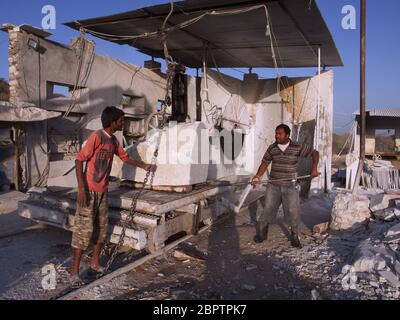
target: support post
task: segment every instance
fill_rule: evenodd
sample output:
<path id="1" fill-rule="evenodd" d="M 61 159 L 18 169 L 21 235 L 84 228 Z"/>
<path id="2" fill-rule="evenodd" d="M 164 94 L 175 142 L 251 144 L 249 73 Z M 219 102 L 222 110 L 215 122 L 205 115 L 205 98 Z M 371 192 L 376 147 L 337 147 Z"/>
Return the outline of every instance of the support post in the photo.
<path id="1" fill-rule="evenodd" d="M 353 187 L 353 194 L 357 193 L 360 182 L 364 164 L 365 160 L 365 146 L 366 124 L 366 0 L 361 0 L 361 20 L 360 43 L 360 118 L 361 122 L 360 127 L 360 152 L 359 159 L 360 159 L 356 177 L 354 186 Z"/>

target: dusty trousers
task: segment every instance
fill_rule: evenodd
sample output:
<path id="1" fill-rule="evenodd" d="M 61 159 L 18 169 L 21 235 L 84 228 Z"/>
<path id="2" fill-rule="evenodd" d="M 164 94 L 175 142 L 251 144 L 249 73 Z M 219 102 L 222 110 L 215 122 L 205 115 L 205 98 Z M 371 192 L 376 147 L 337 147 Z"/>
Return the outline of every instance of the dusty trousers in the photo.
<path id="1" fill-rule="evenodd" d="M 267 185 L 266 191 L 265 206 L 259 218 L 257 231 L 261 232 L 267 225 L 275 222 L 279 207 L 282 203 L 285 221 L 290 226 L 291 230 L 297 233 L 300 220 L 300 197 L 299 199 L 300 187 L 296 181 L 288 186 L 283 186 L 271 184 L 271 183 Z"/>

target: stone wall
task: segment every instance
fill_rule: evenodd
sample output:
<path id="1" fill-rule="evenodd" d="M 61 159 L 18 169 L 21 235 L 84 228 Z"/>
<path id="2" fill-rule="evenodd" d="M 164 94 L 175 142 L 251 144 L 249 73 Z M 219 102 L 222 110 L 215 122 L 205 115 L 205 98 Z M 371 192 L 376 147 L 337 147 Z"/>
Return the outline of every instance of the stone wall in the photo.
<path id="1" fill-rule="evenodd" d="M 21 65 L 22 44 L 19 35 L 19 31 L 9 30 L 8 35 L 9 39 L 9 43 L 8 47 L 9 51 L 9 55 L 8 59 L 9 65 L 9 75 L 10 97 L 10 102 L 17 104 L 19 103 L 19 99 L 21 95 L 22 85 L 22 63 Z"/>
<path id="2" fill-rule="evenodd" d="M 258 79 L 256 74 L 246 74 L 243 81 L 216 72 L 212 70 L 207 70 L 207 81 L 202 80 L 203 93 L 202 120 L 211 132 L 216 124 L 210 120 L 212 114 L 218 119 L 219 114 L 215 114 L 218 107 L 222 118 L 230 118 L 238 123 L 236 126 L 246 134 L 243 149 L 235 162 L 236 166 L 234 169 L 237 174 L 254 174 L 257 170 L 263 156 L 269 145 L 275 142 L 275 129 L 278 124 L 285 123 L 292 129 L 292 140 L 311 145 L 320 152 L 320 161 L 318 169 L 322 176 L 309 182 L 303 182 L 303 197 L 310 192 L 317 193 L 322 191 L 326 188 L 331 190 L 331 174 L 333 115 L 333 70 L 321 73 L 320 110 L 317 119 L 318 91 L 318 75 L 293 78 L 282 77 L 279 85 L 276 79 Z M 311 159 L 301 159 L 299 165 L 299 175 L 309 174 L 311 163 Z M 232 122 L 222 121 L 221 126 L 229 130 L 232 128 Z M 237 95 L 242 98 L 242 102 L 234 99 Z M 216 168 L 222 172 L 224 168 Z M 239 110 L 226 110 L 230 108 Z"/>
<path id="3" fill-rule="evenodd" d="M 137 98 L 142 98 L 144 113 L 149 114 L 157 109 L 157 100 L 165 98 L 165 80 L 161 75 L 150 70 L 115 59 L 95 54 L 93 42 L 76 38 L 72 39 L 71 45 L 66 45 L 46 39 L 17 27 L 8 27 L 9 41 L 9 61 L 10 101 L 15 104 L 27 102 L 44 109 L 64 112 L 70 109 L 77 116 L 81 117 L 78 130 L 80 143 L 84 143 L 91 132 L 101 128 L 100 116 L 102 111 L 106 106 L 113 105 L 122 107 L 121 103 L 123 95 L 128 95 Z M 49 162 L 49 154 L 47 121 L 30 123 L 25 126 L 23 154 L 21 160 L 23 183 L 27 188 L 36 184 L 44 185 L 49 177 L 49 172 L 59 172 L 55 166 L 62 166 L 67 172 L 71 167 L 66 168 L 64 159 Z M 52 125 L 58 130 L 57 137 L 63 137 L 65 127 L 63 123 L 71 120 L 67 117 L 57 125 L 57 120 L 52 121 Z M 53 92 L 54 86 L 59 86 L 67 88 L 68 93 L 64 97 Z M 38 43 L 38 49 L 36 50 L 28 46 L 29 38 Z M 72 142 L 67 137 L 64 143 L 68 145 Z M 117 137 L 122 141 L 122 134 L 118 133 Z M 72 90 L 75 89 L 75 95 L 71 95 Z"/>

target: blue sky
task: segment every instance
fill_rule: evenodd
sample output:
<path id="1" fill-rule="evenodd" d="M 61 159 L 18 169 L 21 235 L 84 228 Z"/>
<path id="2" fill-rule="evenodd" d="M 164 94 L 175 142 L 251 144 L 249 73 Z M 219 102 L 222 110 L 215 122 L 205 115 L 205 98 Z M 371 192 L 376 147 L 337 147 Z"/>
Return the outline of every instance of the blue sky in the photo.
<path id="1" fill-rule="evenodd" d="M 397 77 L 400 73 L 400 68 L 398 60 L 400 49 L 400 20 L 398 16 L 400 12 L 400 0 L 367 0 L 367 108 L 400 108 L 399 100 L 397 95 L 400 88 Z M 341 25 L 343 16 L 342 9 L 344 5 L 353 5 L 359 14 L 359 0 L 316 0 L 337 45 L 345 66 L 340 68 L 335 68 L 334 101 L 334 123 L 335 131 L 342 132 L 348 131 L 351 126 L 351 113 L 359 107 L 359 20 L 357 14 L 357 30 L 344 30 Z M 103 1 L 87 0 L 83 1 L 71 0 L 1 0 L 0 9 L 0 24 L 7 23 L 19 24 L 26 23 L 40 27 L 42 18 L 42 6 L 49 4 L 54 5 L 56 9 L 56 30 L 51 30 L 54 34 L 50 39 L 68 44 L 71 37 L 77 35 L 76 31 L 62 25 L 63 22 L 79 19 L 89 18 L 127 11 L 146 6 L 169 2 L 166 0 L 157 0 L 137 1 L 125 0 Z M 138 52 L 132 47 L 113 44 L 99 39 L 95 39 L 97 53 L 115 57 L 141 66 L 148 57 Z M 7 34 L 0 31 L 0 77 L 8 80 L 7 41 Z M 312 75 L 317 70 L 311 69 L 284 69 L 281 74 L 291 76 Z M 257 74 L 266 77 L 275 77 L 275 71 L 266 69 L 256 69 Z M 243 74 L 230 69 L 229 74 L 241 78 Z"/>

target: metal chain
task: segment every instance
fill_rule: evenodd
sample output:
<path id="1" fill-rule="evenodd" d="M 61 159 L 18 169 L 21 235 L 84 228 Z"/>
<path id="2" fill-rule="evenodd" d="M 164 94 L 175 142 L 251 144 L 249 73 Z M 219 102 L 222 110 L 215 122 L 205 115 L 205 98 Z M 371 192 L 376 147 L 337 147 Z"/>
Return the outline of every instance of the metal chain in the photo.
<path id="1" fill-rule="evenodd" d="M 103 276 L 110 268 L 114 261 L 119 249 L 123 245 L 126 231 L 127 227 L 132 225 L 134 217 L 136 212 L 137 202 L 139 198 L 143 192 L 150 178 L 150 186 L 152 185 L 155 173 L 155 170 L 147 170 L 142 186 L 133 196 L 129 212 L 129 215 L 127 219 L 123 221 L 121 233 L 117 244 L 113 250 L 111 256 L 106 265 L 104 271 L 97 276 L 99 277 Z M 151 162 L 152 166 L 156 164 L 159 151 L 159 147 L 163 130 L 165 126 L 166 122 L 166 111 L 167 107 L 171 104 L 171 101 L 169 93 L 172 87 L 172 82 L 175 71 L 176 63 L 172 61 L 168 61 L 166 58 L 167 64 L 166 87 L 166 93 L 164 101 L 162 103 L 162 116 L 158 128 L 160 131 L 156 149 L 155 150 Z M 105 252 L 105 247 L 103 249 Z"/>

